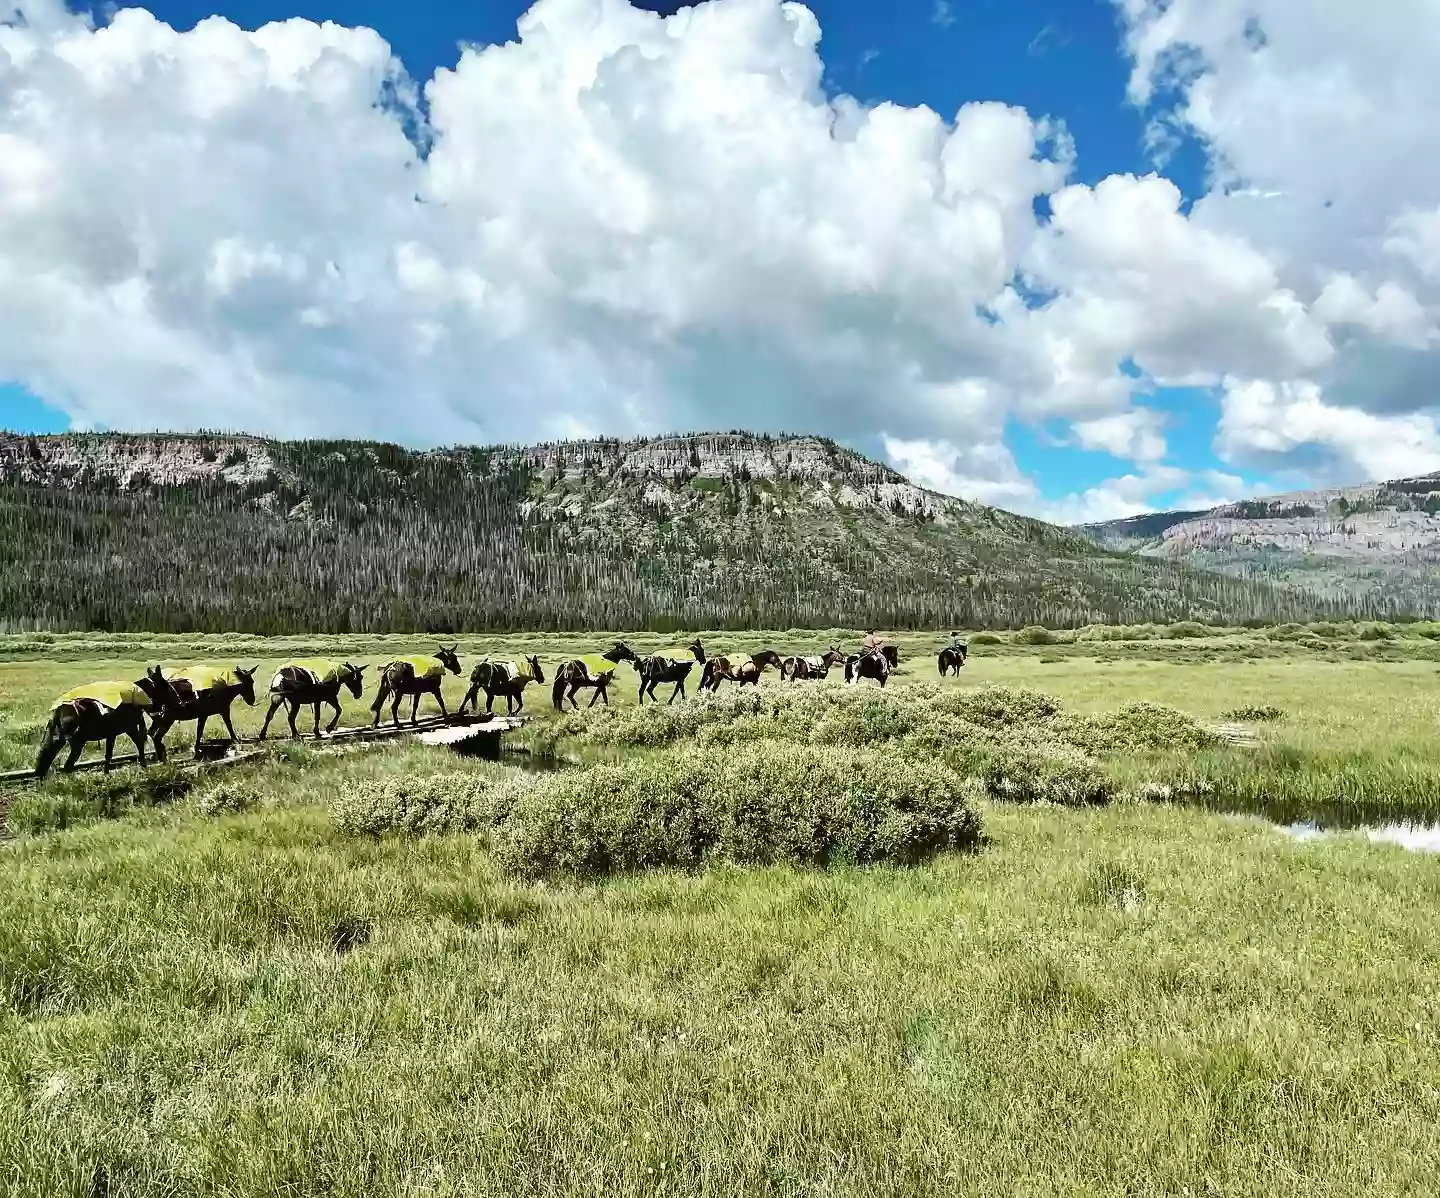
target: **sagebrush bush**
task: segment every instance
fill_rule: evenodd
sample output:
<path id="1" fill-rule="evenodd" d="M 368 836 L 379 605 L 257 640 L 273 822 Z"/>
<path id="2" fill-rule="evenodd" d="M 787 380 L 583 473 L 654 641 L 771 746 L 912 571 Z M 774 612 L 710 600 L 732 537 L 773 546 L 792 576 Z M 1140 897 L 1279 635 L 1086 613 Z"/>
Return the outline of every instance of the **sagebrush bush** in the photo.
<path id="1" fill-rule="evenodd" d="M 1211 635 L 1213 630 L 1209 627 L 1196 621 L 1180 621 L 1164 627 L 1164 636 L 1169 639 L 1190 639 L 1207 637 Z"/>
<path id="2" fill-rule="evenodd" d="M 984 726 L 997 728 L 1042 723 L 1049 720 L 1060 712 L 1060 705 L 1054 698 L 1041 692 L 1021 687 L 991 686 L 972 690 L 951 690 L 941 692 L 928 699 L 929 705 L 936 709 Z M 927 698 L 916 686 L 917 698 Z"/>
<path id="3" fill-rule="evenodd" d="M 484 829 L 494 822 L 498 811 L 489 801 L 498 787 L 492 778 L 456 771 L 417 777 L 403 775 L 359 778 L 347 781 L 332 800 L 330 809 L 337 826 L 348 832 L 369 835 L 381 835 L 388 832 L 405 832 L 414 834 L 468 832 Z"/>
<path id="4" fill-rule="evenodd" d="M 236 814 L 252 810 L 262 804 L 266 790 L 252 777 L 238 778 L 228 777 L 220 779 L 196 795 L 193 800 L 197 810 L 206 815 Z"/>
<path id="5" fill-rule="evenodd" d="M 1198 750 L 1212 748 L 1220 744 L 1219 736 L 1185 713 L 1163 705 L 1141 701 L 1128 704 L 1114 711 L 1085 717 L 1068 717 L 1059 724 L 1060 735 L 1069 743 L 1089 753 L 1126 752 L 1138 750 Z"/>
<path id="6" fill-rule="evenodd" d="M 969 638 L 968 644 L 972 647 L 978 645 L 994 645 L 1003 643 L 1002 638 L 995 633 L 982 631 Z"/>
<path id="7" fill-rule="evenodd" d="M 1055 635 L 1049 630 L 1041 626 L 1034 625 L 1024 627 L 1013 636 L 1013 643 L 1025 645 L 1049 645 L 1055 643 Z"/>
<path id="8" fill-rule="evenodd" d="M 1285 714 L 1283 709 L 1274 705 L 1260 705 L 1235 708 L 1224 713 L 1224 719 L 1245 722 L 1259 722 L 1278 721 L 1283 719 Z"/>
<path id="9" fill-rule="evenodd" d="M 978 775 L 990 795 L 1004 801 L 1022 803 L 1042 802 L 1068 806 L 1103 805 L 1115 797 L 1116 785 L 1095 760 L 1071 745 L 1056 741 L 1048 742 L 1013 737 L 991 749 L 977 754 L 949 755 L 946 759 L 956 770 Z"/>
<path id="10" fill-rule="evenodd" d="M 561 774 L 531 776 L 509 783 L 505 816 L 492 833 L 495 852 L 505 868 L 526 877 L 590 877 L 657 867 L 695 868 L 717 859 L 749 864 L 915 863 L 944 850 L 974 848 L 981 828 L 966 781 L 946 767 L 893 755 L 782 742 L 763 742 L 726 751 L 692 749 Z"/>

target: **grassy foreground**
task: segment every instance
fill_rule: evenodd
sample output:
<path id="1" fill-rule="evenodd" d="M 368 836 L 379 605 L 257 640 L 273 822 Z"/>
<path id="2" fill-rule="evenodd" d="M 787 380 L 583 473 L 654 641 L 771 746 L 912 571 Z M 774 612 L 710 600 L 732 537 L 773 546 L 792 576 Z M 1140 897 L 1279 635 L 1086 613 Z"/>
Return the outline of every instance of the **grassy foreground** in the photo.
<path id="1" fill-rule="evenodd" d="M 0 848 L 0 1192 L 8 1194 L 911 1194 L 1412 1194 L 1429 1192 L 1440 1155 L 1440 861 L 1352 836 L 1302 844 L 1250 819 L 1121 798 L 1103 808 L 1026 807 L 980 800 L 986 847 L 912 868 L 713 868 L 694 874 L 659 871 L 589 883 L 515 881 L 474 835 L 364 838 L 337 828 L 328 807 L 351 784 L 443 768 L 485 779 L 511 772 L 407 747 L 325 758 L 290 749 L 252 774 L 258 809 L 218 815 L 199 792 L 169 806 L 78 811 L 88 822 L 57 832 L 31 797 L 32 823 Z M 1242 707 L 1280 706 L 1284 719 L 1254 724 L 1271 777 L 1285 759 L 1305 778 L 1336 754 L 1386 769 L 1430 770 L 1436 670 L 1426 659 L 1329 661 L 1318 651 L 1252 658 L 1216 647 L 1217 661 L 1051 656 L 1050 647 L 977 646 L 958 688 L 1001 682 L 1046 690 L 1080 713 L 1107 711 L 1135 698 L 1170 704 L 1210 720 Z M 0 662 L 0 729 L 30 729 L 56 691 L 145 661 L 146 643 L 124 659 Z M 1107 763 L 1134 782 L 1180 763 L 1136 757 Z M 291 650 L 261 643 L 247 660 L 271 663 Z M 594 644 L 551 645 L 544 664 Z M 934 679 L 929 659 L 896 680 Z M 489 646 L 514 654 L 533 638 Z"/>

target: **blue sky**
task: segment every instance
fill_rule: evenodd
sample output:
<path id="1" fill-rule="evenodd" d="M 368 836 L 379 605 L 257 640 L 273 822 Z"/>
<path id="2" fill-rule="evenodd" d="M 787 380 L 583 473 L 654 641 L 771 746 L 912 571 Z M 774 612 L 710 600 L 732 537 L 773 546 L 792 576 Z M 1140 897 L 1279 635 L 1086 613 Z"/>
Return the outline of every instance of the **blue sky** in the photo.
<path id="1" fill-rule="evenodd" d="M 676 42 L 650 43 L 650 61 L 671 64 L 636 74 L 615 43 L 617 0 L 538 0 L 540 34 L 448 79 L 434 128 L 443 134 L 442 161 L 404 163 L 415 183 L 376 174 L 390 167 L 386 133 L 356 111 L 338 114 L 327 81 L 300 68 L 294 84 L 266 90 L 253 51 L 188 34 L 216 12 L 245 31 L 292 18 L 375 29 L 419 85 L 458 63 L 461 47 L 515 42 L 522 1 L 154 0 L 148 10 L 186 37 L 162 48 L 156 25 L 127 25 L 104 51 L 143 62 L 115 146 L 139 136 L 134 154 L 95 157 L 94 139 L 49 134 L 0 109 L 0 133 L 26 137 L 63 177 L 73 152 L 86 185 L 80 216 L 56 200 L 54 242 L 84 258 L 90 238 L 122 237 L 121 261 L 151 259 L 128 289 L 73 295 L 0 350 L 0 424 L 23 430 L 231 424 L 277 434 L 381 436 L 416 444 L 742 424 L 816 429 L 910 469 L 919 481 L 1061 520 L 1238 497 L 1250 491 L 1440 466 L 1440 431 L 1418 392 L 1433 374 L 1423 224 L 1416 224 L 1410 272 L 1365 269 L 1394 263 L 1397 227 L 1422 220 L 1434 197 L 1389 170 L 1395 195 L 1350 182 L 1342 161 L 1327 169 L 1287 92 L 1313 94 L 1307 71 L 1332 80 L 1361 74 L 1348 28 L 1324 5 L 1312 22 L 1300 0 L 1256 0 L 1257 25 L 1212 21 L 1202 0 L 812 0 L 826 95 L 897 107 L 908 121 L 922 105 L 946 120 L 994 101 L 1022 110 L 1041 161 L 1062 153 L 1044 121 L 1062 122 L 1074 160 L 1041 183 L 1001 177 L 1026 168 L 1002 151 L 1015 122 L 989 110 L 939 151 L 917 125 L 891 123 L 881 157 L 895 180 L 844 174 L 801 125 L 786 125 L 809 101 L 787 90 L 804 63 L 769 0 L 715 0 L 715 20 Z M 773 230 L 743 213 L 724 241 L 696 241 L 693 227 L 641 232 L 622 254 L 606 214 L 582 246 L 577 221 L 606 205 L 661 199 L 663 216 L 730 196 L 732 172 L 779 170 L 762 140 L 778 130 L 814 155 L 774 190 L 809 208 L 782 254 L 809 233 L 845 231 L 766 282 Z M 564 103 L 509 113 L 516 78 L 554 86 L 555 45 L 592 53 L 606 79 L 605 111 L 627 113 L 635 128 L 561 132 L 555 154 L 530 146 L 562 130 Z M 957 294 L 982 294 L 1000 252 L 1024 302 L 988 340 L 980 333 L 930 324 L 947 270 Z M 967 187 L 991 188 L 1006 224 L 988 232 L 984 210 L 958 218 L 930 201 L 914 212 L 890 212 L 894 196 L 951 167 L 949 155 L 983 164 Z M 245 126 L 215 119 L 207 103 L 183 112 L 165 73 L 235 63 Z M 584 163 L 620 156 L 633 189 L 570 195 L 552 206 L 543 184 L 567 182 L 568 150 Z M 1400 162 L 1407 130 L 1358 133 L 1349 153 Z M 1395 29 L 1396 71 L 1426 80 L 1423 31 Z M 399 189 L 433 206 L 425 219 L 405 215 L 400 232 L 378 220 Z M 352 86 L 374 86 L 369 44 L 353 38 L 342 47 Z M 732 121 L 745 127 L 745 150 L 719 140 L 689 165 L 673 158 Z M 648 124 L 659 95 L 678 111 L 694 100 L 685 143 L 667 141 L 676 122 Z M 417 263 L 401 293 L 358 293 L 402 257 Z M 259 161 L 244 183 L 206 194 L 201 183 L 233 161 Z M 497 255 L 465 229 L 505 229 L 530 256 Z M 747 321 L 794 280 L 794 299 L 758 334 Z M 294 31 L 277 69 L 313 59 L 314 34 Z M 1359 261 L 1346 239 L 1362 228 L 1390 257 Z M 719 256 L 695 281 L 668 282 L 663 272 Z M 464 294 L 490 307 L 475 326 L 456 317 Z M 1344 119 L 1312 111 L 1344 155 Z M 213 156 L 210 168 L 171 159 L 179 143 Z M 11 276 L 64 274 L 30 256 Z M 926 236 L 942 238 L 933 267 L 913 252 Z M 106 214 L 97 196 L 127 194 L 132 210 Z M 194 318 L 203 279 L 225 294 Z M 755 274 L 756 296 L 733 302 L 729 289 Z M 858 300 L 836 272 L 866 272 Z M 1185 107 L 1189 87 L 1206 85 L 1206 109 Z M 1385 376 L 1393 393 L 1373 398 L 1364 380 Z M 1144 105 L 1130 96 L 1137 82 L 1158 81 Z M 176 224 L 176 244 L 156 247 L 156 230 Z M 514 195 L 502 194 L 493 176 L 514 170 Z M 754 72 L 774 72 L 750 108 Z M 535 291 L 537 253 L 554 286 Z M 92 259 L 70 264 L 80 275 L 105 275 Z M 1051 218 L 1058 189 L 1067 188 L 1064 217 Z M 1221 164 L 1232 185 L 1208 194 Z M 1185 61 L 1190 73 L 1166 74 L 1160 64 Z"/>

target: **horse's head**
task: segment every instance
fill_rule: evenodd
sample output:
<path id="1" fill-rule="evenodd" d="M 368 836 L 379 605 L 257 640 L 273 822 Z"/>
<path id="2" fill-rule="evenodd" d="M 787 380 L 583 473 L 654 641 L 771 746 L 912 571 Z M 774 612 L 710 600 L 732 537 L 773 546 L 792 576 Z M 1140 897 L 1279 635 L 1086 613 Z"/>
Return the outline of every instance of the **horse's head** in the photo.
<path id="1" fill-rule="evenodd" d="M 632 649 L 622 641 L 617 641 L 610 650 L 601 655 L 616 663 L 627 660 L 635 664 L 638 669 L 640 659 Z"/>
<path id="2" fill-rule="evenodd" d="M 783 662 L 780 655 L 775 649 L 765 649 L 751 656 L 752 660 L 759 667 L 772 666 L 779 668 Z"/>
<path id="3" fill-rule="evenodd" d="M 256 702 L 254 683 L 254 678 L 259 666 L 247 670 L 237 665 L 234 672 L 239 689 L 239 695 L 249 706 L 254 706 Z"/>
<path id="4" fill-rule="evenodd" d="M 147 696 L 157 710 L 175 705 L 179 699 L 171 682 L 165 678 L 160 666 L 147 668 L 145 677 L 136 683 Z"/>
<path id="5" fill-rule="evenodd" d="M 449 648 L 440 647 L 435 655 L 449 672 L 456 675 L 461 674 L 461 666 L 457 654 L 458 642 Z"/>
<path id="6" fill-rule="evenodd" d="M 538 683 L 544 683 L 546 680 L 537 656 L 526 656 L 526 660 L 529 666 L 533 680 Z"/>
<path id="7" fill-rule="evenodd" d="M 698 637 L 687 647 L 698 662 L 703 663 L 707 660 L 702 643 Z"/>
<path id="8" fill-rule="evenodd" d="M 822 656 L 822 664 L 828 668 L 838 665 L 843 665 L 846 659 L 846 655 L 839 650 L 838 646 L 831 646 L 829 650 Z"/>
<path id="9" fill-rule="evenodd" d="M 343 683 L 351 692 L 354 698 L 360 698 L 363 690 L 363 674 L 367 666 L 363 665 L 358 666 L 347 662 L 343 666 L 341 672 L 341 679 Z"/>

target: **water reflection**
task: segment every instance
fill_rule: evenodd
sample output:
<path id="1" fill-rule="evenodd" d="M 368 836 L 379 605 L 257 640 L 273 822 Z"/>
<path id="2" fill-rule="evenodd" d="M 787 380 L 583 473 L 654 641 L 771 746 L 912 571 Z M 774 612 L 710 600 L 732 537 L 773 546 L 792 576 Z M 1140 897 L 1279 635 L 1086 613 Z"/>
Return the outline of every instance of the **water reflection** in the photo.
<path id="1" fill-rule="evenodd" d="M 1272 825 L 1287 835 L 1301 841 L 1324 839 L 1340 835 L 1363 835 L 1372 842 L 1394 844 L 1415 852 L 1440 853 L 1440 825 L 1430 825 L 1407 822 L 1394 822 L 1378 825 L 1339 829 L 1323 828 L 1310 820 L 1286 825 Z"/>

